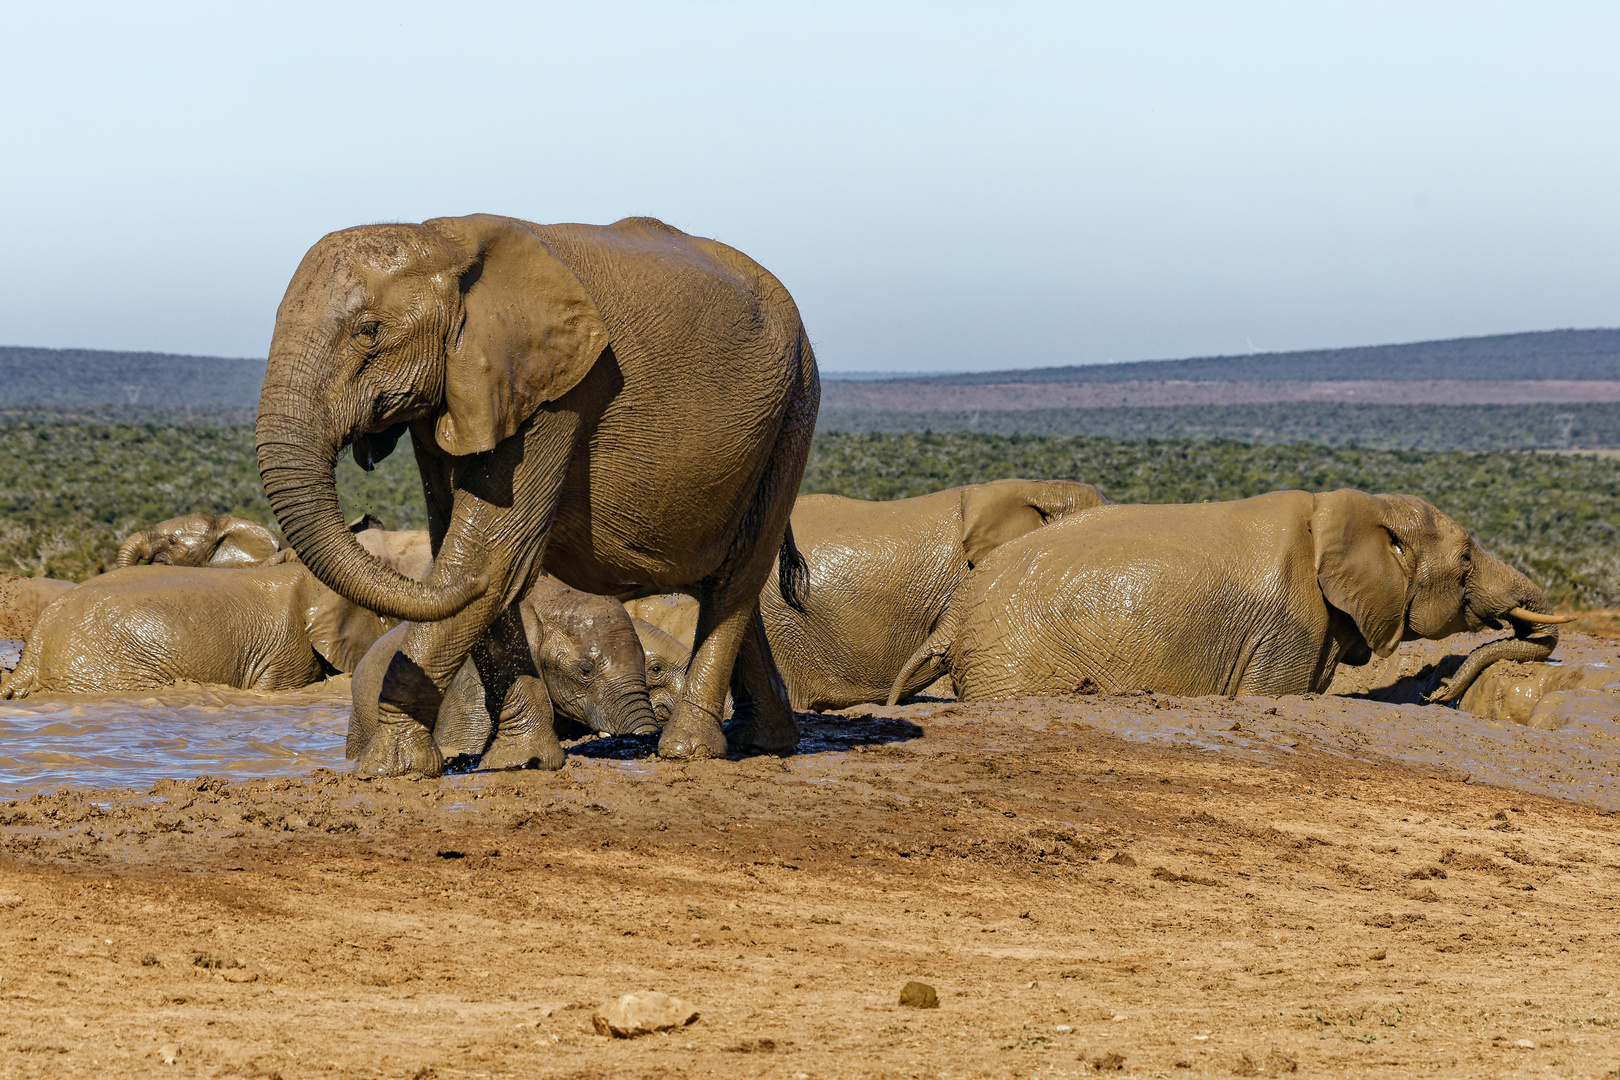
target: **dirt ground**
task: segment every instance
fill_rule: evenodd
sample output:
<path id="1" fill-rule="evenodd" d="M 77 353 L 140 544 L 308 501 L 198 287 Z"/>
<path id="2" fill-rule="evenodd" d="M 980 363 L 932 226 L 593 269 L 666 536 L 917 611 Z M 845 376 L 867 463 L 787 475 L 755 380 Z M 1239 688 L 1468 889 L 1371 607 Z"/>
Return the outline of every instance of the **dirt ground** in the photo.
<path id="1" fill-rule="evenodd" d="M 1032 1077 L 1079 1075 L 1620 1076 L 1620 819 L 1613 810 L 1472 783 L 1458 769 L 1409 763 L 1313 735 L 1369 703 L 1336 699 L 1176 699 L 1140 694 L 1038 699 L 970 706 L 942 701 L 801 718 L 806 734 L 798 756 L 673 764 L 649 758 L 649 740 L 599 740 L 575 745 L 565 770 L 362 783 L 333 771 L 273 780 L 159 782 L 150 792 L 62 791 L 0 806 L 0 1076 L 473 1077 L 489 1076 Z M 698 1021 L 674 1032 L 623 1041 L 593 1034 L 592 1013 L 618 995 L 650 988 L 696 1005 Z M 897 996 L 909 979 L 937 987 L 938 1009 L 901 1008 Z"/>

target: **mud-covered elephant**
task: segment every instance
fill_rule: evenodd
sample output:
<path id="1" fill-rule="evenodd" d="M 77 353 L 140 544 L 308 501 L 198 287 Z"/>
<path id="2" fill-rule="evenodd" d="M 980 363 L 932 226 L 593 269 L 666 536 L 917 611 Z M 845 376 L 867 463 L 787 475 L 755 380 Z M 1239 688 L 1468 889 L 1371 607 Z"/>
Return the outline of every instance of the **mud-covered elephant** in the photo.
<path id="1" fill-rule="evenodd" d="M 808 569 L 795 606 L 784 602 L 774 580 L 761 593 L 761 608 L 768 640 L 795 709 L 834 709 L 884 700 L 904 663 L 933 630 L 955 590 L 968 571 L 998 545 L 1075 512 L 1108 502 L 1094 486 L 1077 482 L 1008 479 L 891 501 L 868 501 L 823 494 L 800 496 L 791 516 L 792 534 Z M 690 642 L 696 619 L 695 604 L 683 594 L 659 594 L 625 601 L 629 611 Z M 907 695 L 924 688 L 930 679 L 906 686 Z"/>
<path id="2" fill-rule="evenodd" d="M 541 578 L 519 604 L 519 613 L 528 653 L 524 660 L 496 671 L 487 685 L 472 657 L 464 663 L 444 695 L 434 729 L 435 742 L 444 758 L 459 767 L 475 764 L 480 768 L 560 767 L 563 751 L 558 739 L 585 731 L 650 733 L 667 723 L 680 699 L 690 653 L 679 641 L 643 620 L 633 619 L 615 599 L 576 591 L 550 578 Z M 390 656 L 410 624 L 402 624 L 379 642 L 355 670 L 354 694 L 376 694 Z M 357 712 L 351 719 L 345 755 L 352 758 L 362 750 L 372 735 Z M 537 738 L 522 726 L 537 722 L 549 724 L 552 738 Z M 534 755 L 536 745 L 543 745 L 544 757 Z"/>
<path id="3" fill-rule="evenodd" d="M 268 691 L 297 688 L 337 671 L 349 671 L 394 621 L 357 607 L 325 587 L 296 560 L 236 570 L 158 565 L 129 567 L 102 574 L 69 591 L 41 614 L 15 671 L 5 684 L 4 697 L 21 698 L 38 693 L 102 693 L 153 689 L 178 682 L 197 682 Z"/>
<path id="4" fill-rule="evenodd" d="M 760 597 L 769 643 L 796 709 L 834 709 L 884 700 L 905 661 L 931 633 L 964 575 L 999 545 L 1075 513 L 1108 502 L 1093 485 L 1064 480 L 1036 481 L 1009 479 L 886 502 L 856 500 L 822 493 L 798 498 L 791 519 L 794 539 L 808 566 L 798 605 L 787 605 L 771 582 Z M 926 687 L 931 678 L 906 684 L 908 695 Z"/>
<path id="5" fill-rule="evenodd" d="M 960 698 L 968 701 L 1089 688 L 1195 695 L 1276 695 L 1326 691 L 1339 663 L 1358 665 L 1391 654 L 1401 641 L 1506 626 L 1514 634 L 1477 648 L 1434 700 L 1453 700 L 1489 664 L 1499 659 L 1544 660 L 1558 642 L 1554 617 L 1542 592 L 1523 575 L 1484 552 L 1467 532 L 1433 506 L 1415 497 L 1343 490 L 1320 494 L 1286 490 L 1239 501 L 1196 505 L 1118 505 L 1097 507 L 999 547 L 963 581 L 938 628 L 907 663 L 890 696 L 891 702 L 917 680 L 949 669 Z"/>
<path id="6" fill-rule="evenodd" d="M 546 225 L 482 215 L 346 229 L 319 240 L 299 265 L 278 311 L 256 426 L 261 478 L 287 540 L 324 583 L 364 607 L 413 622 L 381 683 L 378 702 L 356 703 L 377 729 L 355 764 L 360 775 L 439 774 L 443 760 L 430 734 L 445 689 L 480 639 L 511 642 L 511 630 L 489 633 L 543 571 L 587 592 L 616 595 L 643 586 L 682 587 L 698 596 L 703 609 L 685 694 L 660 739 L 659 753 L 676 757 L 719 755 L 728 748 L 719 720 L 728 685 L 740 703 L 729 735 L 737 746 L 788 752 L 798 733 L 758 615 L 758 595 L 778 558 L 789 567 L 780 587 L 791 597 L 802 574 L 786 527 L 817 414 L 819 384 L 812 350 L 791 297 L 775 278 L 741 252 L 643 217 L 606 226 Z M 346 446 L 368 468 L 408 432 L 422 477 L 436 562 L 429 583 L 406 580 L 370 558 L 344 526 L 334 482 L 335 456 Z"/>
<path id="7" fill-rule="evenodd" d="M 282 549 L 275 535 L 261 524 L 236 516 L 193 513 L 160 522 L 131 534 L 120 546 L 116 565 L 121 568 L 145 564 L 201 567 L 205 566 L 238 568 L 262 564 L 275 556 Z"/>

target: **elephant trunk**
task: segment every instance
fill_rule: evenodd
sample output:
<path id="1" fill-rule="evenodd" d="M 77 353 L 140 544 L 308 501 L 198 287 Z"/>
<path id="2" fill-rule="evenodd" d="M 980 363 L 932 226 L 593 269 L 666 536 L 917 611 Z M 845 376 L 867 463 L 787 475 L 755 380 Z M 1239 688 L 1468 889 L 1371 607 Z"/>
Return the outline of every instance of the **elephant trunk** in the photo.
<path id="1" fill-rule="evenodd" d="M 152 560 L 152 555 L 143 535 L 138 533 L 126 539 L 120 547 L 117 556 L 117 568 L 125 568 Z"/>
<path id="2" fill-rule="evenodd" d="M 1543 662 L 1552 654 L 1559 641 L 1557 626 L 1573 619 L 1553 615 L 1543 592 L 1518 571 L 1476 549 L 1474 579 L 1470 584 L 1468 604 L 1472 618 L 1483 624 L 1500 624 L 1513 629 L 1513 636 L 1487 642 L 1472 651 L 1457 671 L 1428 697 L 1430 703 L 1447 703 L 1459 699 L 1489 666 L 1501 660 Z"/>
<path id="3" fill-rule="evenodd" d="M 257 452 L 262 482 L 276 517 L 291 547 L 315 576 L 345 599 L 384 616 L 417 622 L 442 620 L 456 613 L 484 592 L 488 582 L 482 578 L 441 586 L 420 583 L 396 572 L 364 549 L 344 522 L 335 481 L 336 458 L 347 437 L 308 415 L 316 394 L 272 383 L 268 376 L 262 393 L 256 427 Z M 278 369 L 273 356 L 270 371 Z"/>
<path id="4" fill-rule="evenodd" d="M 655 733 L 659 728 L 644 680 L 632 676 L 615 680 L 598 695 L 593 695 L 601 704 L 588 710 L 596 715 L 586 718 L 585 722 L 597 730 L 612 735 L 634 734 L 639 735 Z"/>
<path id="5" fill-rule="evenodd" d="M 1506 660 L 1537 662 L 1547 660 L 1558 643 L 1557 631 L 1540 630 L 1523 636 L 1516 633 L 1513 637 L 1496 639 L 1480 646 L 1471 652 L 1457 672 L 1428 697 L 1429 703 L 1448 703 L 1461 697 L 1484 670 L 1497 661 Z"/>

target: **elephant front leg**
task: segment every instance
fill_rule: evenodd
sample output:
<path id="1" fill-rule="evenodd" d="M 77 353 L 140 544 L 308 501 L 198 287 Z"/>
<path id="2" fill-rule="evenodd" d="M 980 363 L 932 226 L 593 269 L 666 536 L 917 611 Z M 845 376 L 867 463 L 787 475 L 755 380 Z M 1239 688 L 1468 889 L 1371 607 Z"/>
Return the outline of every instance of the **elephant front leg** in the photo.
<path id="1" fill-rule="evenodd" d="M 524 768 L 535 765 L 542 769 L 555 771 L 563 766 L 565 754 L 555 732 L 553 708 L 543 682 L 534 676 L 520 676 L 514 680 L 503 704 L 494 742 L 480 761 L 481 769 L 501 769 Z"/>
<path id="2" fill-rule="evenodd" d="M 538 568 L 539 558 L 554 515 L 578 421 L 576 417 L 541 411 L 524 429 L 487 454 L 455 461 L 449 472 L 453 493 L 447 529 L 436 555 L 432 584 L 482 577 L 487 581 L 487 590 L 458 613 L 442 621 L 413 624 L 387 670 L 377 704 L 376 731 L 356 762 L 355 773 L 366 776 L 441 775 L 444 760 L 431 735 L 445 689 L 479 640 L 520 596 Z"/>

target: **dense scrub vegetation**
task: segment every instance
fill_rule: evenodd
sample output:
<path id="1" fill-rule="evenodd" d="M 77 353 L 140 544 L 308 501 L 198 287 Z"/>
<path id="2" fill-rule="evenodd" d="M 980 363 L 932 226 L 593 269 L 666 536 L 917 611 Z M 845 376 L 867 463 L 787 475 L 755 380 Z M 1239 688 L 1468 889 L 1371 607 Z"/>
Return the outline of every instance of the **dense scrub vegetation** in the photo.
<path id="1" fill-rule="evenodd" d="M 1004 476 L 1065 477 L 1096 483 L 1115 502 L 1157 502 L 1239 498 L 1281 488 L 1328 490 L 1341 487 L 1422 495 L 1456 518 L 1490 550 L 1526 571 L 1560 604 L 1620 606 L 1620 462 L 1592 456 L 1507 452 L 1481 453 L 1398 451 L 1294 443 L 1264 446 L 1225 440 L 1138 440 L 950 434 L 823 434 L 816 438 L 803 490 L 886 500 Z M 0 425 L 0 570 L 81 579 L 113 561 L 118 541 L 137 527 L 192 510 L 236 513 L 273 525 L 258 479 L 251 427 L 216 424 L 105 424 L 20 421 Z M 345 455 L 339 463 L 339 487 L 347 515 L 372 512 L 393 528 L 423 527 L 424 514 L 414 458 L 405 445 L 367 475 Z"/>
<path id="2" fill-rule="evenodd" d="M 0 425 L 0 571 L 81 579 L 115 562 L 118 541 L 140 527 L 187 512 L 232 513 L 275 525 L 258 476 L 251 426 L 14 422 Z M 414 458 L 407 446 L 366 475 L 345 455 L 339 464 L 339 487 L 346 514 L 374 513 L 392 527 L 424 527 L 425 515 Z"/>
<path id="3" fill-rule="evenodd" d="M 1004 411 L 910 412 L 822 408 L 820 430 L 864 433 L 968 432 L 1007 435 L 1087 436 L 1129 440 L 1152 439 L 1224 438 L 1253 443 L 1311 442 L 1331 446 L 1361 446 L 1388 449 L 1462 450 L 1549 449 L 1620 447 L 1620 402 L 1578 404 L 1420 406 L 1311 403 L 1084 408 Z"/>

